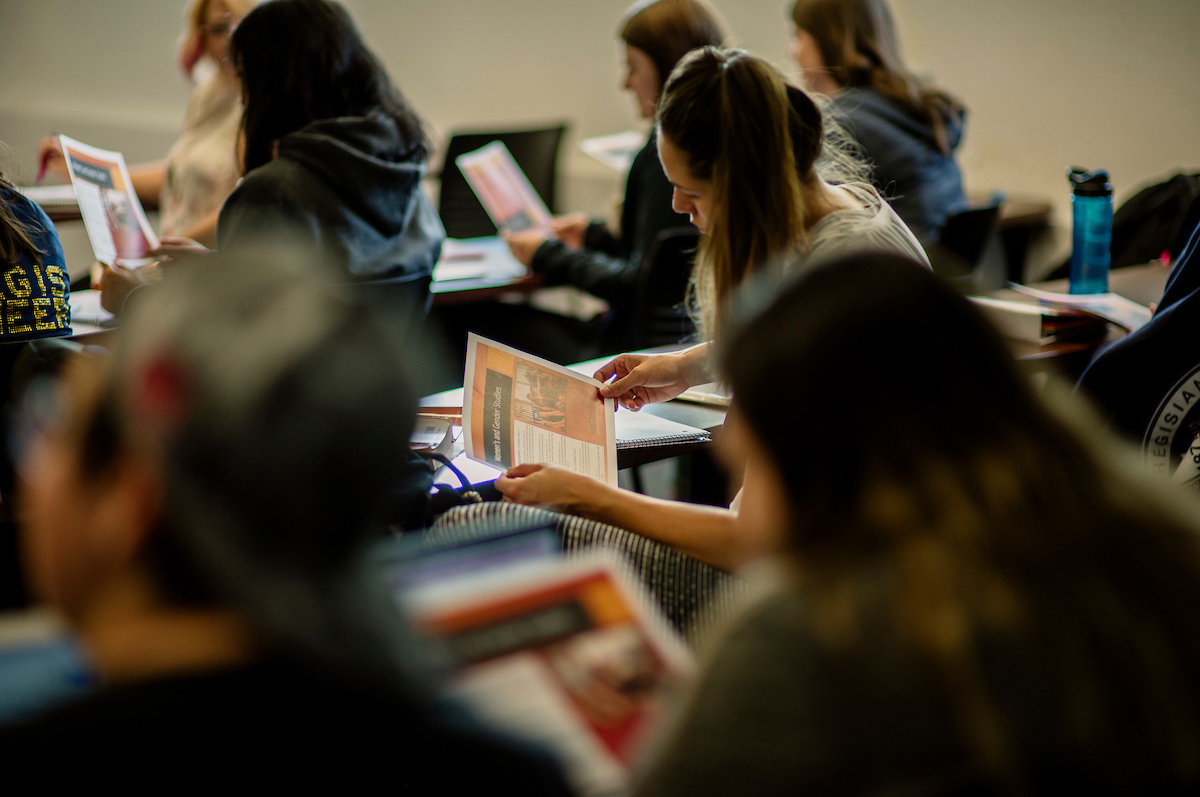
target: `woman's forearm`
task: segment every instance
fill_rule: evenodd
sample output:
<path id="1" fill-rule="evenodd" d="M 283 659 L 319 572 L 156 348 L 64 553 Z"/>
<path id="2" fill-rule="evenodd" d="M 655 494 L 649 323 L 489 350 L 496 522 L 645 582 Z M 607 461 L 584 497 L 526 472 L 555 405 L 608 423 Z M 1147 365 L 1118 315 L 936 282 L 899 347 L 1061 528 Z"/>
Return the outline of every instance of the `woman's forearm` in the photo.
<path id="1" fill-rule="evenodd" d="M 654 498 L 618 488 L 606 487 L 583 505 L 573 509 L 576 513 L 594 520 L 619 527 L 665 544 L 681 552 L 723 569 L 731 570 L 744 563 L 745 558 L 736 529 L 736 515 L 730 509 Z"/>
<path id="2" fill-rule="evenodd" d="M 157 208 L 166 178 L 167 162 L 162 161 L 140 164 L 128 167 L 130 178 L 134 189 L 143 207 L 152 208 Z"/>

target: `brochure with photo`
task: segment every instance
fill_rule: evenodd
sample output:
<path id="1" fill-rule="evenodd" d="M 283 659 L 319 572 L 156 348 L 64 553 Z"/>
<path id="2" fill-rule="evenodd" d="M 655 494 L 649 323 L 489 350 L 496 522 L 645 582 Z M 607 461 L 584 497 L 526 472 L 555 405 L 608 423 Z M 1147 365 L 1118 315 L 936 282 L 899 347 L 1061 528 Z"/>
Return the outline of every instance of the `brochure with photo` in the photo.
<path id="1" fill-rule="evenodd" d="M 628 570 L 611 551 L 594 551 L 569 560 L 535 545 L 537 538 L 488 540 L 487 550 L 472 559 L 462 549 L 439 557 L 434 568 L 445 578 L 404 578 L 397 597 L 420 630 L 442 641 L 456 668 L 447 692 L 465 702 L 486 720 L 514 734 L 547 746 L 558 755 L 579 793 L 591 795 L 623 793 L 629 786 L 636 757 L 660 726 L 677 691 L 695 669 L 693 659 L 678 636 L 627 575 Z M 490 568 L 479 564 L 484 554 L 493 564 Z"/>
<path id="2" fill-rule="evenodd" d="M 502 141 L 494 141 L 480 149 L 459 156 L 455 161 L 492 220 L 501 232 L 517 232 L 528 229 L 549 227 L 551 217 L 550 212 Z"/>
<path id="3" fill-rule="evenodd" d="M 158 248 L 159 242 L 147 220 L 134 189 L 122 153 L 97 149 L 65 136 L 59 136 L 81 214 L 97 260 L 102 263 L 137 267 L 153 262 L 148 253 Z"/>
<path id="4" fill-rule="evenodd" d="M 563 367 L 473 334 L 469 334 L 464 385 L 463 427 L 467 456 L 498 469 L 505 469 L 519 464 L 542 463 L 553 465 L 617 485 L 617 453 L 613 399 L 599 398 L 600 382 Z"/>

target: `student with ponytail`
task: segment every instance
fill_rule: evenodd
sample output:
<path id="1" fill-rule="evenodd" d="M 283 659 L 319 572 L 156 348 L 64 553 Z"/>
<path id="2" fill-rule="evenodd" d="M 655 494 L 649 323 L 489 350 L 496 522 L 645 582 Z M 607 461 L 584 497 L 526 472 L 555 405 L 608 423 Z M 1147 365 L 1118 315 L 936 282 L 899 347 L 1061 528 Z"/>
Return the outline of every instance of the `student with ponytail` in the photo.
<path id="1" fill-rule="evenodd" d="M 886 0 L 796 0 L 790 14 L 795 26 L 791 53 L 802 69 L 808 89 L 831 97 L 824 109 L 846 127 L 872 167 L 872 180 L 903 220 L 922 240 L 936 240 L 949 216 L 967 207 L 961 173 L 953 155 L 962 138 L 966 110 L 955 98 L 920 81 L 908 71 L 900 57 L 894 22 Z"/>
<path id="2" fill-rule="evenodd" d="M 855 163 L 827 140 L 822 112 L 805 92 L 787 85 L 781 73 L 764 60 L 741 51 L 706 47 L 686 55 L 668 79 L 656 113 L 659 156 L 673 188 L 674 209 L 688 214 L 702 234 L 694 275 L 694 307 L 706 341 L 722 335 L 724 306 L 738 287 L 757 273 L 799 272 L 859 249 L 894 253 L 928 264 L 923 251 L 912 233 L 873 188 L 855 180 Z M 734 527 L 735 511 L 648 498 L 552 467 L 522 464 L 497 481 L 497 487 L 512 502 L 552 506 L 644 535 L 718 567 L 733 568 L 762 553 L 753 541 L 740 538 Z M 601 382 L 617 378 L 600 391 L 630 410 L 676 397 L 687 388 L 713 379 L 706 342 L 678 354 L 620 356 L 595 373 Z"/>

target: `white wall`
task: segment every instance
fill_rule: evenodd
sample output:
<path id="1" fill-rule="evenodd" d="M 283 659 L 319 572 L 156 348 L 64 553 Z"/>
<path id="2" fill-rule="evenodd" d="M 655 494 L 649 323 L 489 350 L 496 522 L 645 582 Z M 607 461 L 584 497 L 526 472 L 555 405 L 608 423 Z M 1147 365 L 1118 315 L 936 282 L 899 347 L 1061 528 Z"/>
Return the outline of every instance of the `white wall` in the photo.
<path id="1" fill-rule="evenodd" d="M 1200 0 L 893 0 L 909 63 L 961 97 L 972 111 L 961 157 L 970 189 L 1040 194 L 1056 201 L 1061 221 L 1066 218 L 1066 165 L 1108 166 L 1121 195 L 1180 166 L 1200 171 Z M 568 149 L 565 203 L 597 212 L 620 179 L 575 150 L 577 138 L 624 130 L 635 124 L 631 101 L 621 93 L 615 26 L 627 0 L 346 0 L 367 39 L 439 138 L 457 127 L 571 119 L 575 133 Z M 159 156 L 169 144 L 184 107 L 187 88 L 173 66 L 175 41 L 181 25 L 183 0 L 0 0 L 0 139 L 12 144 L 18 176 L 30 176 L 36 140 L 53 126 L 100 145 L 123 149 L 132 160 Z M 787 27 L 783 0 L 716 0 L 739 43 L 786 67 Z"/>

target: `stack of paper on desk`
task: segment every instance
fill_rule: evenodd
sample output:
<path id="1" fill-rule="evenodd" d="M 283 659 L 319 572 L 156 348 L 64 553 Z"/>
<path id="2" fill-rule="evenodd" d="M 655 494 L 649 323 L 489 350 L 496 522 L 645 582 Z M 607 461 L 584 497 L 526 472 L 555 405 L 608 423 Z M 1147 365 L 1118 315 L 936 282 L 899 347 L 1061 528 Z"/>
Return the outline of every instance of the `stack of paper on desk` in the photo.
<path id="1" fill-rule="evenodd" d="M 471 279 L 486 279 L 501 282 L 509 281 L 525 275 L 528 271 L 511 253 L 508 246 L 501 238 L 494 236 L 468 239 L 447 239 L 444 243 L 441 254 L 433 273 L 433 282 L 440 283 Z"/>
<path id="2" fill-rule="evenodd" d="M 49 215 L 75 213 L 79 213 L 79 203 L 74 187 L 69 184 L 64 185 L 32 186 L 17 186 L 17 191 L 33 202 L 37 204 Z"/>
<path id="3" fill-rule="evenodd" d="M 1009 287 L 1013 290 L 1035 298 L 1044 303 L 1066 308 L 1072 308 L 1088 312 L 1112 322 L 1132 332 L 1148 323 L 1152 315 L 1150 309 L 1115 293 L 1093 294 L 1064 294 L 1041 290 L 1018 284 L 1010 283 Z"/>
<path id="4" fill-rule="evenodd" d="M 969 297 L 973 302 L 1002 334 L 1007 337 L 1042 345 L 1068 341 L 1078 341 L 1093 340 L 1104 337 L 1108 329 L 1106 320 L 1094 314 L 1076 309 L 1048 304 L 1031 304 L 984 297 Z"/>

